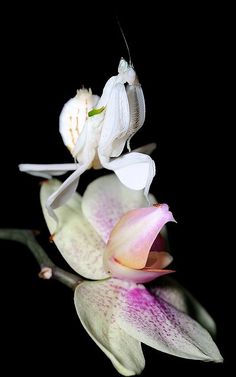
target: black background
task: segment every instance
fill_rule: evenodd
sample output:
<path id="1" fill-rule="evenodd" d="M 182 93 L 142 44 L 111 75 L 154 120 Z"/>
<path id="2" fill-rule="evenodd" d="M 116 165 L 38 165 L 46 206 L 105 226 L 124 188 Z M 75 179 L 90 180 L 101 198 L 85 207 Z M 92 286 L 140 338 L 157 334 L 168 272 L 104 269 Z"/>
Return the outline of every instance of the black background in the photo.
<path id="1" fill-rule="evenodd" d="M 54 246 L 48 242 L 48 234 L 41 212 L 38 197 L 40 179 L 18 172 L 17 165 L 21 163 L 52 163 L 72 161 L 69 153 L 64 146 L 58 132 L 58 118 L 63 105 L 82 86 L 91 87 L 94 93 L 100 94 L 107 79 L 117 73 L 117 67 L 121 56 L 128 57 L 115 16 L 118 15 L 130 46 L 133 62 L 145 95 L 147 114 L 145 125 L 132 140 L 133 148 L 154 141 L 158 144 L 153 156 L 157 167 L 157 174 L 150 189 L 159 201 L 168 203 L 178 223 L 169 226 L 169 234 L 177 279 L 185 285 L 211 313 L 218 326 L 217 344 L 226 360 L 223 365 L 209 364 L 180 359 L 163 354 L 144 346 L 147 363 L 143 376 L 152 376 L 162 373 L 180 372 L 186 376 L 193 371 L 206 375 L 213 373 L 225 374 L 230 346 L 226 337 L 226 311 L 229 305 L 226 297 L 228 264 L 231 250 L 226 245 L 228 234 L 225 211 L 227 195 L 223 194 L 225 165 L 223 161 L 226 130 L 226 85 L 230 59 L 227 41 L 231 33 L 230 12 L 219 8 L 171 7 L 153 9 L 136 6 L 134 12 L 127 12 L 124 4 L 118 9 L 102 9 L 98 6 L 85 9 L 63 5 L 53 10 L 27 7 L 14 8 L 3 13 L 6 23 L 2 31 L 2 75 L 1 176 L 1 227 L 32 228 L 41 230 L 40 241 L 53 259 L 62 267 L 68 268 Z M 67 372 L 79 375 L 118 375 L 109 361 L 87 335 L 80 324 L 73 306 L 73 293 L 57 282 L 47 282 L 37 279 L 38 266 L 28 251 L 23 246 L 0 241 L 2 286 L 3 342 L 6 354 L 8 373 L 15 371 L 31 375 L 34 370 L 55 374 L 66 368 Z M 89 171 L 82 176 L 78 190 L 82 193 L 88 183 L 101 173 Z"/>

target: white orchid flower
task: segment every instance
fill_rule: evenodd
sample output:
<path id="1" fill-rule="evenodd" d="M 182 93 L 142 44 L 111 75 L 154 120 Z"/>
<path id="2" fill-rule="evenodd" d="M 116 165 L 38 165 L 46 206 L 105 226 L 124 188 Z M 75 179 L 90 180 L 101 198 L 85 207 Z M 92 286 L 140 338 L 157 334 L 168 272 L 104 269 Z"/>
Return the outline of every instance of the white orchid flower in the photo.
<path id="1" fill-rule="evenodd" d="M 69 171 L 74 171 L 56 191 L 49 196 L 46 205 L 51 216 L 56 219 L 54 210 L 67 202 L 67 201 L 76 190 L 80 176 L 83 172 L 92 167 L 97 168 L 103 167 L 114 171 L 122 183 L 129 188 L 136 190 L 144 189 L 144 193 L 147 197 L 150 185 L 155 174 L 155 164 L 148 154 L 141 153 L 141 149 L 126 154 L 120 157 L 126 143 L 130 152 L 130 139 L 143 125 L 145 118 L 145 103 L 142 89 L 133 67 L 122 58 L 118 68 L 118 75 L 110 78 L 105 85 L 101 98 L 92 94 L 91 90 L 82 89 L 78 91 L 76 96 L 68 101 L 63 107 L 60 117 L 60 132 L 64 142 L 78 163 L 72 164 L 61 164 L 41 165 L 23 164 L 19 165 L 20 170 L 31 174 L 49 178 L 54 175 L 59 175 Z M 154 145 L 152 144 L 144 148 L 145 153 L 152 152 Z"/>
<path id="2" fill-rule="evenodd" d="M 214 333 L 215 329 L 214 322 L 205 310 L 190 294 L 174 281 L 162 279 L 160 285 L 156 282 L 151 288 L 141 284 L 172 271 L 164 269 L 173 259 L 165 249 L 163 239 L 158 235 L 165 223 L 174 219 L 167 205 L 155 206 L 145 208 L 145 200 L 142 191 L 133 191 L 122 185 L 114 174 L 97 179 L 88 186 L 83 196 L 75 193 L 68 203 L 56 210 L 60 226 L 57 233 L 53 237 L 54 241 L 64 258 L 76 272 L 90 280 L 81 283 L 75 288 L 74 300 L 77 312 L 82 324 L 90 336 L 111 361 L 120 374 L 127 376 L 140 374 L 144 367 L 145 361 L 141 347 L 142 342 L 160 351 L 184 358 L 207 361 L 221 362 L 222 358 L 217 347 L 206 329 Z M 49 215 L 45 205 L 46 200 L 60 185 L 60 181 L 53 180 L 43 183 L 41 189 L 41 201 L 44 215 L 51 234 L 54 229 L 54 221 Z M 194 314 L 194 320 L 188 314 L 188 301 Z"/>

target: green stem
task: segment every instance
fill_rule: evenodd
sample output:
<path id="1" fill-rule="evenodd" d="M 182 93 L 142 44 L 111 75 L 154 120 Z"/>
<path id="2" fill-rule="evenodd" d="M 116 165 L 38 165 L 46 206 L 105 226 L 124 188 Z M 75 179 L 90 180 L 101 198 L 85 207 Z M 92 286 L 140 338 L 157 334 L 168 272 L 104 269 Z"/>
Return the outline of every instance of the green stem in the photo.
<path id="1" fill-rule="evenodd" d="M 84 279 L 78 275 L 73 274 L 66 271 L 56 266 L 52 269 L 52 276 L 55 280 L 59 281 L 65 285 L 74 290 L 78 284 L 84 281 Z"/>
<path id="2" fill-rule="evenodd" d="M 39 244 L 34 236 L 34 232 L 30 230 L 20 229 L 0 229 L 0 239 L 9 240 L 19 242 L 27 246 L 30 250 L 39 264 L 41 271 L 39 276 L 45 279 L 49 279 L 51 277 L 61 282 L 69 287 L 73 289 L 83 280 L 80 276 L 68 272 L 58 267 L 53 263 L 44 250 Z M 49 275 L 46 274 L 49 273 Z"/>

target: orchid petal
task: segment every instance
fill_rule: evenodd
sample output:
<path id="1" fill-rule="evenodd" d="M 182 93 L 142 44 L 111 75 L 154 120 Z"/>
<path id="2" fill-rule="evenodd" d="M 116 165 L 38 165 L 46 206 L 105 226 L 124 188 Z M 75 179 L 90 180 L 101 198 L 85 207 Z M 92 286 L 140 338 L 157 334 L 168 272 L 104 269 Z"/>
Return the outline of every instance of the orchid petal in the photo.
<path id="1" fill-rule="evenodd" d="M 144 189 L 144 193 L 147 197 L 149 190 L 150 186 L 155 175 L 155 164 L 151 157 L 147 155 L 141 153 L 133 152 L 126 154 L 118 158 L 111 160 L 98 149 L 98 153 L 101 163 L 105 168 L 109 170 L 113 170 L 123 184 L 129 188 L 135 190 L 139 190 Z"/>
<path id="2" fill-rule="evenodd" d="M 169 221 L 175 221 L 172 214 L 169 210 L 169 208 L 165 203 L 160 205 L 146 208 L 142 208 L 130 211 L 124 215 L 116 225 L 112 231 L 108 242 L 106 256 L 108 259 L 111 257 L 124 266 L 135 269 L 141 269 L 145 267 L 150 249 L 157 235 L 165 224 Z"/>
<path id="3" fill-rule="evenodd" d="M 136 374 L 140 374 L 145 365 L 145 360 L 142 351 L 140 342 L 126 334 L 118 325 L 116 319 L 118 311 L 118 297 L 126 291 L 132 284 L 114 279 L 110 279 L 102 282 L 84 282 L 78 285 L 75 291 L 74 299 L 77 312 L 82 324 L 90 336 L 111 361 L 119 373 L 125 376 L 130 376 Z"/>
<path id="4" fill-rule="evenodd" d="M 21 164 L 19 165 L 19 169 L 21 172 L 25 172 L 32 175 L 42 177 L 47 179 L 51 179 L 53 175 L 54 176 L 57 176 L 62 175 L 68 172 L 68 171 L 72 171 L 76 170 L 77 166 L 75 163 L 67 163 L 63 164 Z"/>
<path id="5" fill-rule="evenodd" d="M 164 275 L 169 274 L 174 272 L 173 270 L 169 270 L 155 269 L 154 270 L 146 268 L 140 269 L 135 269 L 127 267 L 117 262 L 115 258 L 111 258 L 107 259 L 104 254 L 104 267 L 108 273 L 112 276 L 122 280 L 128 281 L 136 283 L 146 283 Z"/>
<path id="6" fill-rule="evenodd" d="M 76 272 L 85 277 L 91 279 L 103 279 L 108 276 L 104 270 L 103 265 L 103 256 L 105 245 L 98 235 L 84 217 L 81 208 L 81 197 L 75 193 L 68 203 L 55 211 L 59 221 L 57 232 L 53 236 L 53 240 L 61 253 L 68 263 Z M 50 217 L 45 205 L 48 196 L 60 187 L 61 182 L 55 179 L 42 184 L 41 189 L 40 198 L 44 216 L 50 232 L 53 235 L 55 228 L 55 223 L 51 216 Z"/>
<path id="7" fill-rule="evenodd" d="M 161 279 L 156 286 L 150 289 L 151 293 L 159 297 L 175 307 L 177 309 L 189 315 L 204 327 L 210 332 L 212 336 L 216 336 L 216 325 L 213 319 L 200 303 L 196 300 L 190 292 L 183 287 L 176 280 L 166 277 Z"/>
<path id="8" fill-rule="evenodd" d="M 164 352 L 184 358 L 208 361 L 222 362 L 222 358 L 217 347 L 208 332 L 196 322 L 184 313 L 180 311 L 160 298 L 152 296 L 143 286 L 139 286 L 129 291 L 123 296 L 123 303 L 119 305 L 120 309 L 118 322 L 121 328 L 131 336 L 144 343 L 160 351 Z"/>
<path id="9" fill-rule="evenodd" d="M 152 243 L 151 251 L 160 251 L 165 250 L 165 251 L 169 250 L 168 243 L 167 235 L 166 226 L 164 226 L 154 241 L 153 245 Z"/>
<path id="10" fill-rule="evenodd" d="M 173 258 L 168 252 L 162 251 L 150 251 L 148 257 L 146 264 L 147 265 L 143 268 L 146 270 L 149 270 L 162 269 L 166 267 L 172 262 Z"/>
<path id="11" fill-rule="evenodd" d="M 145 207 L 147 203 L 142 191 L 134 191 L 129 189 L 122 184 L 114 174 L 108 175 L 98 178 L 88 185 L 82 200 L 82 209 L 84 214 L 87 219 L 102 238 L 106 244 L 108 241 L 111 231 L 121 217 L 123 215 L 130 210 L 136 208 Z M 155 198 L 150 197 L 150 201 L 156 202 Z"/>

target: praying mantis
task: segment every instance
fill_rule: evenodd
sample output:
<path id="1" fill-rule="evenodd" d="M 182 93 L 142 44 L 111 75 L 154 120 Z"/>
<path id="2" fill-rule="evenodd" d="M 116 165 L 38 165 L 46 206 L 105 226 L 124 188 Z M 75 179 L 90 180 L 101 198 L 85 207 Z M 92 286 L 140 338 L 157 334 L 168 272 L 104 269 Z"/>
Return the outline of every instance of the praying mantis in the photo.
<path id="1" fill-rule="evenodd" d="M 155 147 L 153 143 L 131 152 L 130 141 L 134 134 L 143 126 L 145 119 L 145 102 L 143 92 L 132 64 L 121 58 L 118 68 L 118 74 L 110 78 L 105 85 L 101 97 L 92 94 L 92 90 L 82 89 L 78 90 L 77 94 L 64 105 L 59 120 L 59 130 L 65 145 L 67 146 L 75 160 L 75 163 L 42 165 L 34 164 L 22 164 L 18 166 L 21 171 L 47 178 L 57 175 L 61 175 L 69 171 L 74 171 L 47 200 L 46 206 L 49 213 L 57 222 L 57 217 L 54 210 L 67 202 L 77 189 L 80 177 L 86 170 L 92 167 L 96 169 L 103 167 L 114 172 L 122 183 L 129 188 L 135 190 L 144 189 L 144 194 L 147 199 L 150 186 L 155 174 L 155 164 L 149 155 Z M 127 144 L 128 153 L 121 155 Z"/>

